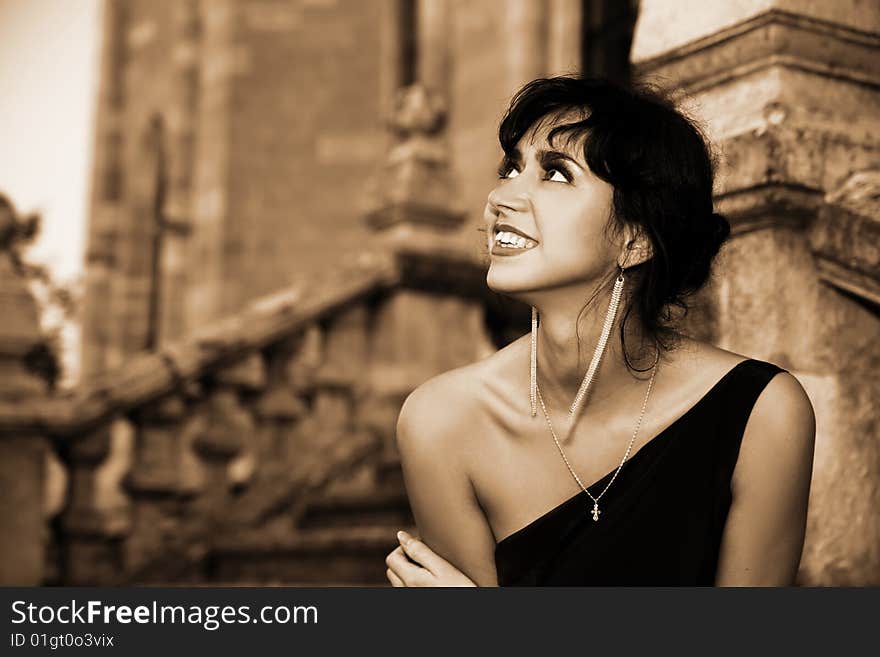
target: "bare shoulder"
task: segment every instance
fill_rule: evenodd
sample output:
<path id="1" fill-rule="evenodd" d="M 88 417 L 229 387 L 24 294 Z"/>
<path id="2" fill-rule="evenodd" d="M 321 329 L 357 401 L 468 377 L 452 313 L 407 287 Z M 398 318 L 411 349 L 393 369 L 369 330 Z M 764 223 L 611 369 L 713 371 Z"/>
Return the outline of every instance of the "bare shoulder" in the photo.
<path id="1" fill-rule="evenodd" d="M 474 432 L 473 422 L 476 406 L 473 396 L 481 385 L 478 374 L 481 368 L 470 365 L 435 376 L 418 386 L 405 400 L 398 420 L 396 438 L 407 495 L 421 539 L 438 555 L 480 585 L 490 586 L 497 584 L 493 553 L 495 543 L 491 528 L 476 497 L 469 471 L 468 455 L 463 447 Z"/>
<path id="2" fill-rule="evenodd" d="M 790 586 L 795 582 L 805 537 L 816 428 L 813 407 L 803 387 L 796 377 L 787 372 L 777 372 L 761 392 L 752 408 L 742 437 L 738 456 L 731 481 L 732 501 L 722 540 L 716 585 L 760 586 Z"/>
<path id="3" fill-rule="evenodd" d="M 462 416 L 467 411 L 466 406 L 469 398 L 468 390 L 473 390 L 475 383 L 472 376 L 468 376 L 468 368 L 459 368 L 435 376 L 422 383 L 409 394 L 402 405 L 398 421 L 398 428 L 411 429 L 419 428 L 432 434 L 443 433 L 444 429 L 454 428 L 461 420 Z M 449 411 L 455 408 L 455 412 Z"/>
<path id="4" fill-rule="evenodd" d="M 805 390 L 799 380 L 787 371 L 783 371 L 776 374 L 770 381 L 757 399 L 750 418 L 750 424 L 754 421 L 759 425 L 771 427 L 783 424 L 788 425 L 793 424 L 800 430 L 811 428 L 815 429 L 815 417 L 812 404 Z"/>
<path id="5" fill-rule="evenodd" d="M 401 408 L 397 425 L 397 441 L 429 443 L 426 447 L 442 449 L 452 447 L 456 436 L 474 421 L 482 386 L 481 362 L 467 365 L 436 375 L 418 386 L 407 396 Z"/>
<path id="6" fill-rule="evenodd" d="M 796 377 L 787 372 L 779 372 L 769 381 L 754 404 L 742 438 L 740 453 L 734 477 L 735 488 L 744 479 L 754 476 L 770 475 L 767 468 L 775 468 L 778 475 L 781 470 L 788 470 L 788 474 L 809 478 L 815 439 L 816 419 L 812 404 L 805 390 Z"/>
<path id="7" fill-rule="evenodd" d="M 786 370 L 775 374 L 761 391 L 750 412 L 742 437 L 738 456 L 731 483 L 733 496 L 746 499 L 760 490 L 766 493 L 775 483 L 785 482 L 787 496 L 800 492 L 801 499 L 806 495 L 811 477 L 815 441 L 816 421 L 814 409 L 807 393 L 798 379 Z M 728 359 L 733 355 L 737 361 L 745 357 L 713 348 L 718 351 L 713 354 L 714 358 Z M 776 496 L 781 499 L 781 493 L 775 492 Z"/>
<path id="8" fill-rule="evenodd" d="M 437 375 L 422 383 L 408 395 L 402 406 L 397 425 L 397 440 L 421 444 L 426 448 L 447 449 L 462 446 L 460 441 L 470 439 L 496 409 L 512 393 L 508 389 L 512 377 L 505 375 L 514 359 L 523 355 L 518 353 L 522 348 L 521 340 L 517 340 L 486 358 Z"/>

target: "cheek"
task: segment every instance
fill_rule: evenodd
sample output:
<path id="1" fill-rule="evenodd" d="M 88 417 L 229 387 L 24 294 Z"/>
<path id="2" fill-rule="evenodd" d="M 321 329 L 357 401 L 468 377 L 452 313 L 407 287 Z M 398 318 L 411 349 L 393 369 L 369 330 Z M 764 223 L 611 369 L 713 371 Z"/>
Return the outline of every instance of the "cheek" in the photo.
<path id="1" fill-rule="evenodd" d="M 576 263 L 581 268 L 591 268 L 608 258 L 611 246 L 608 242 L 605 229 L 608 209 L 600 204 L 591 203 L 557 214 L 554 221 L 542 231 L 544 251 L 551 261 L 562 263 Z"/>

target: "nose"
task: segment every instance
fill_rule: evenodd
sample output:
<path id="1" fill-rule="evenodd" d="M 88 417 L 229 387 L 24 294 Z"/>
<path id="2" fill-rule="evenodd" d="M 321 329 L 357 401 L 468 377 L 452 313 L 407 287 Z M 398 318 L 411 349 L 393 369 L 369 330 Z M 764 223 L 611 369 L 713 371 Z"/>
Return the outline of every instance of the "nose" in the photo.
<path id="1" fill-rule="evenodd" d="M 508 181 L 506 184 L 495 187 L 488 195 L 488 205 L 492 212 L 497 215 L 506 212 L 523 212 L 529 209 L 529 200 L 527 195 L 513 183 L 515 181 Z"/>

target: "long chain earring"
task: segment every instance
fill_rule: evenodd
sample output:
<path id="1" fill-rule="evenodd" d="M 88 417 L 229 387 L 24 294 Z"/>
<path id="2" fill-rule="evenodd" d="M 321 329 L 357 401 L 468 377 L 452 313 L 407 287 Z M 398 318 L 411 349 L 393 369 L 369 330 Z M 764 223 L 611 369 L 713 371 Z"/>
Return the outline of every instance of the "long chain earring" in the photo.
<path id="1" fill-rule="evenodd" d="M 607 344 L 608 339 L 612 330 L 625 283 L 624 269 L 618 265 L 618 275 L 612 291 L 609 305 L 601 333 L 590 366 L 572 403 L 569 412 L 571 416 L 575 415 L 581 403 L 589 390 L 595 374 L 599 366 Z"/>
<path id="2" fill-rule="evenodd" d="M 624 269 L 618 265 L 618 275 L 612 291 L 609 305 L 603 326 L 590 366 L 572 403 L 569 412 L 572 417 L 576 414 L 591 385 L 596 372 L 600 364 L 609 337 L 614 324 L 619 304 L 625 284 Z M 538 310 L 533 306 L 532 308 L 530 368 L 530 394 L 531 416 L 535 417 L 537 413 L 537 348 Z"/>
<path id="3" fill-rule="evenodd" d="M 535 417 L 537 413 L 537 344 L 538 318 L 538 313 L 536 308 L 532 305 L 531 334 L 530 369 L 530 394 L 531 416 Z"/>

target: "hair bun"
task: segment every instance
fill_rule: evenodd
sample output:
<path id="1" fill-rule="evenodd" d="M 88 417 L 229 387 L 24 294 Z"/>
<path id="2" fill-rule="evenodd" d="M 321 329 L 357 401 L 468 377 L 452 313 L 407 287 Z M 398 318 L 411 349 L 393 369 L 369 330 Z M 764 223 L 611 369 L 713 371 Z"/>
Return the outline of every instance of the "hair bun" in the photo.
<path id="1" fill-rule="evenodd" d="M 704 285 L 709 276 L 712 263 L 719 250 L 730 234 L 730 225 L 726 217 L 713 211 L 709 216 L 704 216 L 703 220 L 698 223 L 699 228 L 696 232 L 695 250 L 692 255 L 687 266 L 682 273 L 681 286 L 681 291 L 688 293 L 694 292 Z"/>

